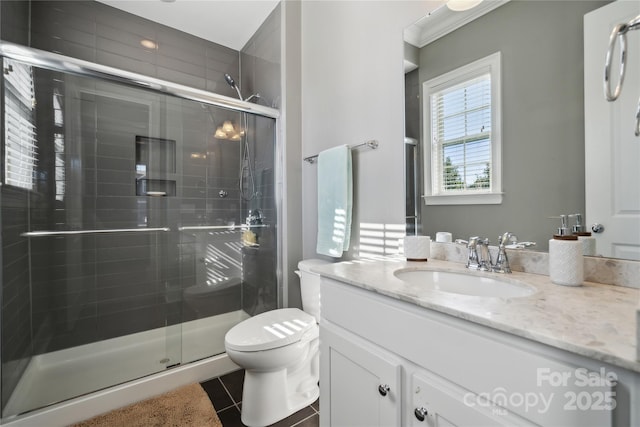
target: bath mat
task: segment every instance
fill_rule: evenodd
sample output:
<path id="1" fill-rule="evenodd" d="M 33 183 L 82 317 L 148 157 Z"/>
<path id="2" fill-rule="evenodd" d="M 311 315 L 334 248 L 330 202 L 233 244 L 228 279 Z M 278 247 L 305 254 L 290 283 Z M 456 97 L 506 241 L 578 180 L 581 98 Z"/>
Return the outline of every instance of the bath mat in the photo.
<path id="1" fill-rule="evenodd" d="M 194 427 L 223 427 L 207 394 L 199 384 L 191 384 L 166 393 L 95 417 L 73 425 L 71 427 Z"/>

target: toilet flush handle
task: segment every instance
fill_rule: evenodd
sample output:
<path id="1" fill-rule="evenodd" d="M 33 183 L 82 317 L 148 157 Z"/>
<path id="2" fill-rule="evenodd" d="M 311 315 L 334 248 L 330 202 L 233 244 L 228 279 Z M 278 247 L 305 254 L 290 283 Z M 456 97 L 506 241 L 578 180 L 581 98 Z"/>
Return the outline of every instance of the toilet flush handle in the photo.
<path id="1" fill-rule="evenodd" d="M 295 270 L 294 273 L 300 277 L 301 277 L 301 272 L 299 270 Z"/>

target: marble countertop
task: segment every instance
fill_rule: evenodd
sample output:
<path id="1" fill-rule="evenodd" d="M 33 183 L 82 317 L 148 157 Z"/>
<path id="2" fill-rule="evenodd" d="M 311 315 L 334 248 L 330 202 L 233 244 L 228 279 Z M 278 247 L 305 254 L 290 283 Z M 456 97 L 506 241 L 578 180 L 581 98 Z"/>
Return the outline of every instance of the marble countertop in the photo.
<path id="1" fill-rule="evenodd" d="M 467 270 L 463 264 L 431 259 L 427 262 L 408 262 L 403 259 L 348 261 L 316 267 L 312 270 L 326 277 L 341 281 L 351 285 L 509 333 L 640 373 L 640 363 L 637 352 L 638 341 L 636 312 L 640 298 L 640 290 L 631 288 L 588 282 L 579 287 L 566 287 L 553 284 L 546 275 L 517 272 L 511 274 L 485 273 Z M 470 296 L 437 291 L 410 284 L 395 277 L 394 271 L 407 268 L 428 269 L 494 277 L 505 280 L 522 282 L 536 288 L 537 292 L 533 295 L 508 299 Z"/>

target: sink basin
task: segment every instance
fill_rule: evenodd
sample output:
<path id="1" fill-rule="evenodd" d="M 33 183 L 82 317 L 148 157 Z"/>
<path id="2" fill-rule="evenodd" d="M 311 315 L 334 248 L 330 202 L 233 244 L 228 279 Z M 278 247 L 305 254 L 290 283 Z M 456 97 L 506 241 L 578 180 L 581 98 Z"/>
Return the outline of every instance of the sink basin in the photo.
<path id="1" fill-rule="evenodd" d="M 528 296 L 535 293 L 536 289 L 528 285 L 512 280 L 507 280 L 497 277 L 488 277 L 480 275 L 430 270 L 402 269 L 393 272 L 398 279 L 423 288 L 444 292 L 473 296 L 484 297 L 511 298 Z"/>

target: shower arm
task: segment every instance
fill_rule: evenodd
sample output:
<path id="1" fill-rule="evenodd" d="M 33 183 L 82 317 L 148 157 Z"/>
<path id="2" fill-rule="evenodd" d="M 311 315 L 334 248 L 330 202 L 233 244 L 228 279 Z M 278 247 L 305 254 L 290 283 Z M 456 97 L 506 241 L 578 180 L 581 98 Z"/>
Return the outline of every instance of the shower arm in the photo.
<path id="1" fill-rule="evenodd" d="M 238 85 L 234 85 L 233 87 L 236 91 L 240 100 L 243 100 L 242 96 L 238 87 L 236 86 Z"/>

